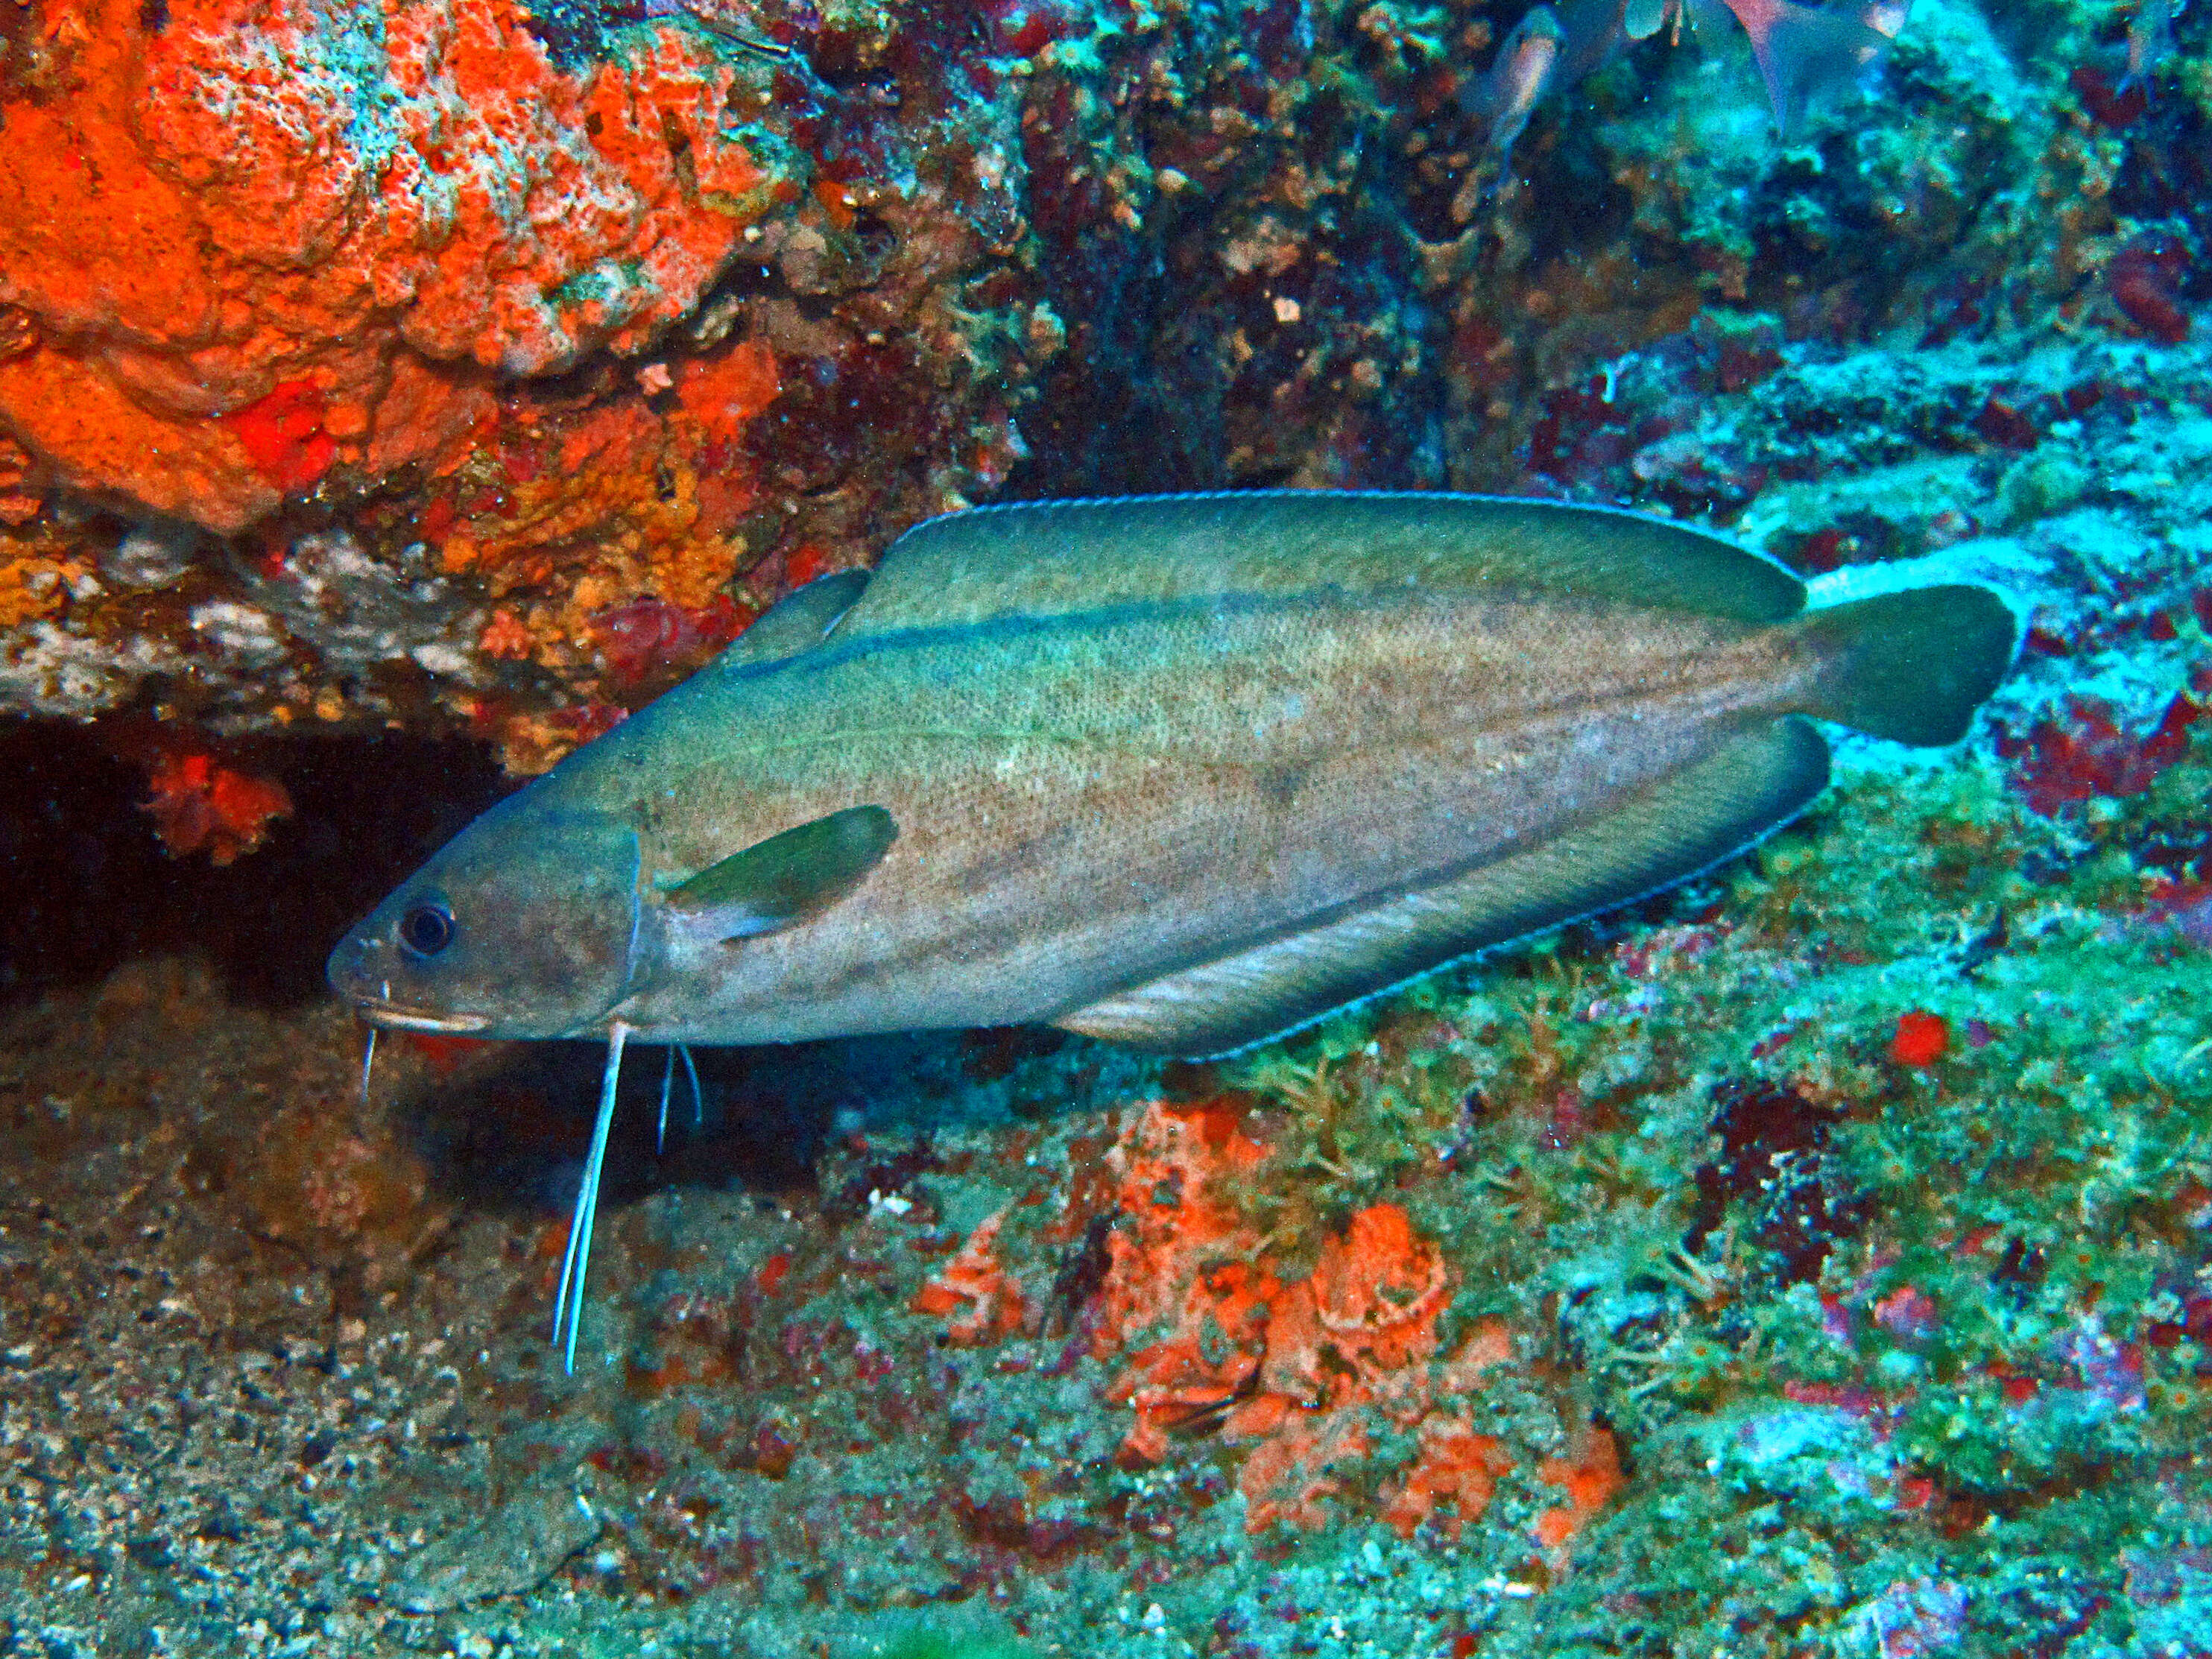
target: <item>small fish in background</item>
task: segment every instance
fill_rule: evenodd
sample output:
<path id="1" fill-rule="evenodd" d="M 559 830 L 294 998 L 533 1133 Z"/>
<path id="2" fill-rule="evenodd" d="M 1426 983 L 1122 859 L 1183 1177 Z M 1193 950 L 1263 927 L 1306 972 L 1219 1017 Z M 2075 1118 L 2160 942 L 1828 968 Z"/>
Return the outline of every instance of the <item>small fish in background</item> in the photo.
<path id="1" fill-rule="evenodd" d="M 2120 90 L 2142 83 L 2173 51 L 2172 20 L 2179 8 L 2175 0 L 2138 0 L 2128 33 L 2126 50 L 2127 74 Z"/>
<path id="2" fill-rule="evenodd" d="M 1686 18 L 1697 29 L 1717 27 L 1731 15 L 1750 41 L 1779 131 L 1785 137 L 1796 132 L 1809 98 L 1860 73 L 1893 41 L 1905 23 L 1911 0 L 1863 0 L 1844 9 L 1826 9 L 1788 0 L 1579 0 L 1559 13 L 1545 4 L 1532 9 L 1506 37 L 1487 72 L 1462 94 L 1462 106 L 1470 115 L 1491 122 L 1487 151 L 1503 160 L 1542 97 L 1554 88 L 1572 85 L 1602 66 L 1627 45 L 1670 29 L 1677 40 Z"/>
<path id="3" fill-rule="evenodd" d="M 1725 0 L 1725 6 L 1745 30 L 1765 85 L 1778 131 L 1786 137 L 1796 131 L 1808 100 L 1823 88 L 1849 81 L 1881 54 L 1902 26 L 1904 7 L 1887 0 L 1842 11 L 1825 10 L 1785 0 Z M 1686 0 L 1693 25 L 1703 28 L 1721 15 L 1721 0 Z"/>
<path id="4" fill-rule="evenodd" d="M 1559 71 L 1567 39 L 1565 29 L 1549 4 L 1538 4 L 1526 13 L 1501 45 L 1487 73 L 1462 88 L 1459 101 L 1467 115 L 1489 124 L 1485 149 L 1501 173 L 1509 167 L 1511 148 Z"/>
<path id="5" fill-rule="evenodd" d="M 337 944 L 328 978 L 371 1025 L 507 1038 L 605 1037 L 610 1050 L 554 1321 L 572 1366 L 594 1208 L 625 1042 L 755 1044 L 904 1030 L 1042 1023 L 1168 1054 L 1211 1055 L 1271 1039 L 1470 953 L 1635 899 L 1733 856 L 1802 810 L 1826 784 L 1829 750 L 1808 714 L 1913 744 L 1955 743 L 2013 659 L 2017 626 L 1989 589 L 1933 586 L 1808 612 L 1804 586 L 1782 566 L 1683 526 L 1612 509 L 1443 494 L 1278 491 L 1012 505 L 935 519 L 906 533 L 874 572 L 845 571 L 794 591 L 703 671 L 480 817 Z"/>

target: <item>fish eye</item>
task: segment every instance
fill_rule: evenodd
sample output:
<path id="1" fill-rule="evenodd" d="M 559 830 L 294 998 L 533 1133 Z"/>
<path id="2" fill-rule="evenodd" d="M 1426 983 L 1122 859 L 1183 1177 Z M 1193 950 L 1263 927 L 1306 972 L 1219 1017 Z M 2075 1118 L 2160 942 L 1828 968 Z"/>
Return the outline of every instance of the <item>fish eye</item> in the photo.
<path id="1" fill-rule="evenodd" d="M 442 901 L 419 902 L 405 912 L 398 922 L 398 935 L 401 946 L 412 955 L 427 958 L 440 953 L 451 943 L 454 933 L 454 921 L 451 910 Z"/>

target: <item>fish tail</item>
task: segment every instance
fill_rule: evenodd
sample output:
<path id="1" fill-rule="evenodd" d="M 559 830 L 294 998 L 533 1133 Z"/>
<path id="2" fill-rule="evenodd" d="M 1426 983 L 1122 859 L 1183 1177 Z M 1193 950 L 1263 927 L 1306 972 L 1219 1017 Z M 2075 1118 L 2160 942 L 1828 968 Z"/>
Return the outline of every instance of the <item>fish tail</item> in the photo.
<path id="1" fill-rule="evenodd" d="M 1826 665 L 1803 711 L 1890 740 L 1917 745 L 1948 745 L 1964 738 L 1976 710 L 2002 680 L 2017 651 L 2021 628 L 2012 611 L 1995 591 L 1977 586 L 1947 584 L 1882 594 L 1810 613 L 1796 624 Z"/>
<path id="2" fill-rule="evenodd" d="M 1809 96 L 1826 87 L 1849 78 L 1889 46 L 1889 38 L 1857 19 L 1783 0 L 1770 11 L 1747 9 L 1730 1 L 1751 42 L 1754 57 L 1767 88 L 1778 130 L 1785 138 L 1795 135 Z"/>

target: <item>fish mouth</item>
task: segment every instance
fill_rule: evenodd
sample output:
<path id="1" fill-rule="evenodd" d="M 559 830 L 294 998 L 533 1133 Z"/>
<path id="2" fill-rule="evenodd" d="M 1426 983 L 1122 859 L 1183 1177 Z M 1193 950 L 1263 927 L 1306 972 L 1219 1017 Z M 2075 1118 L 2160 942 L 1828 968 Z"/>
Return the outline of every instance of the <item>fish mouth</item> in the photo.
<path id="1" fill-rule="evenodd" d="M 481 1031 L 492 1024 L 489 1017 L 467 1013 L 436 1014 L 380 999 L 364 998 L 354 1001 L 357 1016 L 379 1027 L 434 1033 L 462 1034 Z"/>

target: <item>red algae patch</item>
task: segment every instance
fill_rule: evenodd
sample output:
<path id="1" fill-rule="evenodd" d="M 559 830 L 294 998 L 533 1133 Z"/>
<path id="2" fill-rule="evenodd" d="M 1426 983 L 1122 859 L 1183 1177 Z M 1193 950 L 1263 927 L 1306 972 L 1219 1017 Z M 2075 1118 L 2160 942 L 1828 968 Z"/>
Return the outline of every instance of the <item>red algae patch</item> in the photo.
<path id="1" fill-rule="evenodd" d="M 120 0 L 60 0 L 40 13 L 55 52 L 45 96 L 11 103 L 0 188 L 0 290 L 27 345 L 0 356 L 0 417 L 55 481 L 235 532 L 342 462 L 372 475 L 448 464 L 492 406 L 486 378 L 561 372 L 599 346 L 633 351 L 697 303 L 769 196 L 767 179 L 720 126 L 735 73 L 683 29 L 665 25 L 626 61 L 571 74 L 555 65 L 515 4 L 392 0 L 378 16 L 329 16 L 304 5 L 179 0 L 158 31 Z"/>
<path id="2" fill-rule="evenodd" d="M 1462 1419 L 1438 1415 L 1422 1423 L 1419 1457 L 1384 1509 L 1382 1518 L 1403 1537 L 1410 1538 L 1422 1523 L 1432 1520 L 1445 1536 L 1456 1540 L 1464 1524 L 1480 1517 L 1489 1506 L 1498 1477 L 1512 1469 L 1512 1460 L 1498 1437 L 1477 1433 Z"/>
<path id="3" fill-rule="evenodd" d="M 1948 1023 L 1941 1017 L 1922 1011 L 1911 1011 L 1899 1016 L 1887 1048 L 1891 1061 L 1907 1067 L 1925 1068 L 1942 1058 L 1949 1048 L 1950 1032 Z"/>
<path id="4" fill-rule="evenodd" d="M 1003 1209 L 980 1224 L 952 1260 L 917 1293 L 909 1306 L 914 1313 L 949 1317 L 946 1340 L 955 1347 L 970 1347 L 1021 1331 L 1024 1322 L 1024 1299 L 1020 1283 L 1000 1265 L 995 1255 L 996 1238 L 1007 1212 Z"/>
<path id="5" fill-rule="evenodd" d="M 2052 817 L 2067 805 L 2102 798 L 2118 799 L 2140 794 L 2189 750 L 2189 730 L 2202 716 L 2202 708 L 2191 696 L 2179 692 L 2170 697 L 2154 725 L 2147 732 L 2130 731 L 2111 704 L 2092 696 L 2068 695 L 2056 717 L 2042 719 L 2023 736 L 2000 735 L 1997 754 L 2014 763 L 2015 783 L 2023 799 L 2036 812 Z"/>
<path id="6" fill-rule="evenodd" d="M 1248 1131 L 1233 1102 L 1218 1099 L 1190 1108 L 1148 1103 L 1108 1156 L 1119 1177 L 1120 1224 L 1112 1236 L 1094 1352 L 1124 1359 L 1107 1396 L 1130 1407 L 1134 1419 L 1117 1454 L 1124 1468 L 1142 1468 L 1169 1458 L 1173 1437 L 1206 1427 L 1244 1450 L 1237 1476 L 1248 1531 L 1322 1529 L 1334 1521 L 1331 1500 L 1351 1500 L 1376 1485 L 1374 1462 L 1382 1435 L 1412 1433 L 1419 1453 L 1387 1486 L 1380 1517 L 1405 1537 L 1431 1519 L 1449 1537 L 1485 1513 L 1498 1479 L 1517 1466 L 1503 1437 L 1478 1431 L 1460 1402 L 1481 1389 L 1485 1373 L 1514 1360 L 1513 1334 L 1498 1321 L 1478 1321 L 1447 1349 L 1438 1323 L 1452 1301 L 1453 1277 L 1437 1243 L 1419 1235 L 1406 1209 L 1388 1201 L 1363 1207 L 1322 1240 L 1311 1272 L 1296 1275 L 1235 1206 L 1234 1189 L 1263 1170 L 1271 1148 Z M 1586 1481 L 1573 1488 L 1569 1512 L 1576 1526 L 1611 1494 Z M 1549 1548 L 1571 1535 L 1553 1521 L 1535 1534 Z"/>
<path id="7" fill-rule="evenodd" d="M 1602 1427 L 1591 1426 L 1571 1456 L 1547 1460 L 1538 1473 L 1544 1480 L 1565 1489 L 1566 1502 L 1545 1510 L 1534 1524 L 1535 1535 L 1548 1551 L 1559 1552 L 1620 1492 L 1625 1484 L 1613 1435 Z"/>
<path id="8" fill-rule="evenodd" d="M 293 811 L 291 798 L 281 782 L 218 764 L 207 753 L 193 752 L 159 756 L 150 763 L 151 797 L 143 804 L 166 849 L 178 857 L 205 848 L 215 865 L 227 865 L 260 845 L 271 821 Z"/>

